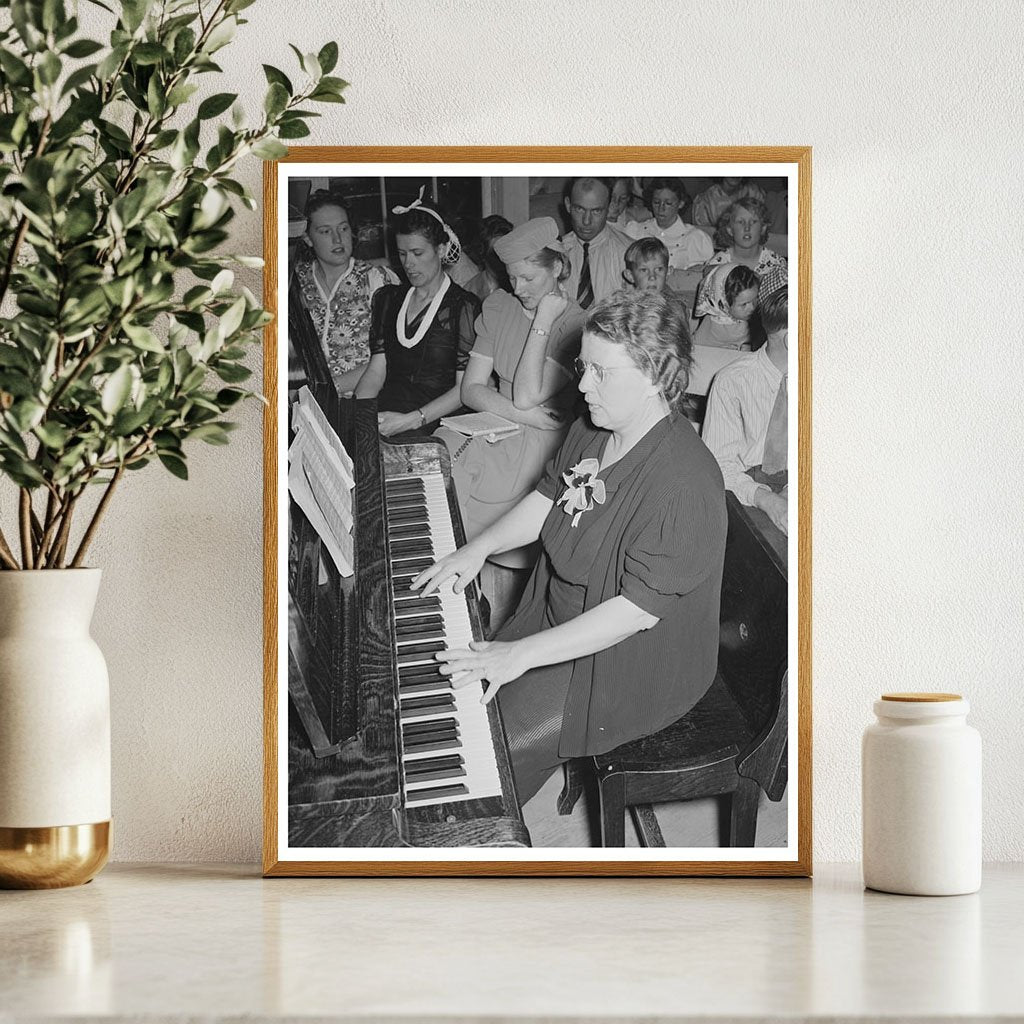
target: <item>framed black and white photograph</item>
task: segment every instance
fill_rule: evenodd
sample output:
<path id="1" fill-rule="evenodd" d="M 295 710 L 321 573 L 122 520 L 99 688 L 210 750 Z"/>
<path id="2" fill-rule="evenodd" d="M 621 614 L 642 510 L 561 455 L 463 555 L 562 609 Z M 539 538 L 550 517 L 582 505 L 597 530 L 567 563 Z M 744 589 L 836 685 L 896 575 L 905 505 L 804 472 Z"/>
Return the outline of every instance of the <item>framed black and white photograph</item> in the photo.
<path id="1" fill-rule="evenodd" d="M 805 147 L 669 148 L 295 148 L 265 170 L 265 305 L 277 313 L 265 335 L 265 875 L 809 875 L 811 870 L 810 632 L 811 472 L 810 149 Z"/>

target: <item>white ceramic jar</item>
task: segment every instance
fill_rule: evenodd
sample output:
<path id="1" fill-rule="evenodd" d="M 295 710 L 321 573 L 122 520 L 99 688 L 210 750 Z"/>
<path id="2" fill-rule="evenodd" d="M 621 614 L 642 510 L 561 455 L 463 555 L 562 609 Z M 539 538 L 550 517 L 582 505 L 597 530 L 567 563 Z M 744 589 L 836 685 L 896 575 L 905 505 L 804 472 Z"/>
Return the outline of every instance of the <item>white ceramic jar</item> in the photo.
<path id="1" fill-rule="evenodd" d="M 912 895 L 957 895 L 978 891 L 981 883 L 981 743 L 979 733 L 965 722 L 970 705 L 957 694 L 929 693 L 897 693 L 884 695 L 873 707 L 878 720 L 865 730 L 862 747 L 863 851 L 864 884 L 869 888 Z"/>

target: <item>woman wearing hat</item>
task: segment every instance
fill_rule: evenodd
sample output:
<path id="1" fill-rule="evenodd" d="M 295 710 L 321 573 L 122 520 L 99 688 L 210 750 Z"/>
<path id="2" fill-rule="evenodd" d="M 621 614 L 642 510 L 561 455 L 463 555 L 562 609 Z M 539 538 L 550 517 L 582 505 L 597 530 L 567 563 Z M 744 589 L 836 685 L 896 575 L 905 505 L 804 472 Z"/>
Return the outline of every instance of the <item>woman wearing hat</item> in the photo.
<path id="1" fill-rule="evenodd" d="M 570 424 L 575 396 L 572 366 L 578 353 L 585 313 L 560 287 L 571 271 L 553 218 L 543 217 L 530 220 L 494 242 L 494 251 L 507 268 L 514 295 L 498 290 L 486 298 L 476 325 L 476 340 L 461 383 L 462 404 L 473 410 L 495 413 L 520 425 L 519 431 L 492 444 L 482 437 L 469 440 L 445 428 L 439 431 L 453 453 L 453 476 L 461 505 L 467 537 L 471 540 L 533 490 L 548 460 L 559 447 Z M 494 564 L 512 569 L 529 569 L 535 557 L 535 544 L 493 557 Z"/>
<path id="2" fill-rule="evenodd" d="M 459 259 L 459 241 L 438 212 L 423 204 L 421 197 L 407 207 L 396 207 L 391 211 L 398 215 L 393 225 L 398 255 L 409 285 L 384 286 L 373 296 L 369 336 L 370 360 L 355 390 L 355 398 L 377 398 L 379 432 L 388 438 L 401 434 L 426 434 L 435 429 L 440 418 L 460 408 L 460 383 L 474 339 L 473 323 L 481 307 L 477 298 L 454 283 L 445 271 Z"/>

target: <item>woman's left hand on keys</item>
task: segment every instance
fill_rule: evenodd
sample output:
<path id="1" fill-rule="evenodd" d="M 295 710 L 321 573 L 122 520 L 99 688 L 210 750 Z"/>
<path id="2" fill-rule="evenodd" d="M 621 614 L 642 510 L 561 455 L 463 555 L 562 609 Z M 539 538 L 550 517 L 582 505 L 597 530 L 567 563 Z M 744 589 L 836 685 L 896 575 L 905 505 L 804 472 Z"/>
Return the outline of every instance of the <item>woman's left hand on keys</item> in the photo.
<path id="1" fill-rule="evenodd" d="M 514 642 L 488 641 L 472 641 L 468 649 L 438 651 L 435 657 L 441 664 L 441 673 L 451 676 L 453 688 L 458 689 L 475 682 L 486 680 L 488 685 L 481 702 L 486 704 L 493 700 L 501 686 L 518 678 L 531 667 L 525 662 L 520 645 Z"/>

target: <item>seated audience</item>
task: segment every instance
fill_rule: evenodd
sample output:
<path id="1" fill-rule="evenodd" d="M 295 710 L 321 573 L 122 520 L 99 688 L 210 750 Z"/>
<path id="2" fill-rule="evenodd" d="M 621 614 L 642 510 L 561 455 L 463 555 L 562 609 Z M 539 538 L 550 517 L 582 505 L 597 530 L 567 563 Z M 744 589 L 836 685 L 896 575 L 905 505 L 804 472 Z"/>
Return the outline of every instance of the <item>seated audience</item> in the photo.
<path id="1" fill-rule="evenodd" d="M 482 302 L 494 291 L 500 289 L 511 292 L 506 269 L 504 265 L 494 252 L 494 242 L 513 230 L 512 223 L 500 215 L 491 215 L 482 220 L 479 235 L 479 251 L 475 254 L 482 270 L 464 286 L 469 291 L 476 295 Z"/>
<path id="2" fill-rule="evenodd" d="M 471 410 L 495 413 L 520 425 L 519 431 L 492 443 L 484 437 L 468 439 L 447 427 L 437 431 L 453 454 L 452 474 L 461 505 L 467 539 L 475 538 L 534 488 L 546 464 L 565 436 L 576 396 L 571 366 L 578 355 L 584 312 L 564 291 L 569 268 L 555 221 L 549 217 L 532 219 L 496 241 L 494 251 L 506 266 L 514 295 L 498 289 L 485 299 L 476 327 L 476 338 L 461 385 L 462 402 Z M 507 569 L 528 569 L 537 555 L 534 546 L 495 555 L 494 563 Z M 494 587 L 513 583 L 496 572 L 485 581 L 485 592 L 493 607 Z M 495 617 L 500 617 L 501 609 L 492 607 Z"/>
<path id="3" fill-rule="evenodd" d="M 765 194 L 761 187 L 746 178 L 726 177 L 718 184 L 714 184 L 695 197 L 692 210 L 693 224 L 703 228 L 713 235 L 720 217 L 732 203 L 741 198 L 755 198 L 764 203 Z"/>
<path id="4" fill-rule="evenodd" d="M 745 198 L 735 201 L 725 212 L 720 219 L 715 241 L 717 252 L 708 262 L 709 267 L 728 263 L 746 265 L 758 275 L 761 293 L 768 294 L 786 285 L 788 278 L 788 265 L 786 259 L 765 245 L 770 231 L 770 215 L 765 204 L 755 198 Z"/>
<path id="5" fill-rule="evenodd" d="M 459 242 L 437 211 L 423 202 L 421 197 L 407 207 L 395 207 L 395 239 L 400 262 L 410 285 L 383 286 L 373 297 L 370 333 L 371 358 L 354 392 L 357 398 L 377 398 L 379 430 L 383 436 L 431 433 L 440 418 L 461 408 L 460 384 L 474 341 L 474 322 L 480 308 L 479 299 L 452 282 L 444 269 L 458 262 Z"/>
<path id="6" fill-rule="evenodd" d="M 714 459 L 676 408 L 686 383 L 691 352 L 684 322 L 660 295 L 619 295 L 598 305 L 587 320 L 577 372 L 591 416 L 578 419 L 534 488 L 509 512 L 463 547 L 423 571 L 412 584 L 426 596 L 447 579 L 460 593 L 494 554 L 540 539 L 543 551 L 515 614 L 495 639 L 435 655 L 456 689 L 486 681 L 484 703 L 499 698 L 519 801 L 525 804 L 567 758 L 604 753 L 625 742 L 655 733 L 690 710 L 715 679 L 718 654 L 720 599 L 727 521 L 721 473 Z"/>
<path id="7" fill-rule="evenodd" d="M 761 318 L 768 336 L 765 346 L 748 356 L 741 357 L 719 371 L 711 387 L 702 432 L 703 439 L 718 461 L 727 488 L 745 505 L 761 508 L 783 532 L 787 532 L 788 461 L 787 457 L 788 395 L 788 288 L 780 288 L 762 302 Z"/>
<path id="8" fill-rule="evenodd" d="M 679 215 L 679 210 L 686 202 L 688 197 L 681 179 L 670 177 L 652 178 L 647 194 L 654 217 L 649 221 L 627 224 L 627 232 L 632 238 L 651 237 L 660 239 L 668 249 L 670 258 L 670 268 L 683 269 L 706 262 L 713 254 L 713 247 L 709 235 L 690 224 L 685 223 Z"/>
<path id="9" fill-rule="evenodd" d="M 384 285 L 397 283 L 397 277 L 388 269 L 353 258 L 354 232 L 347 203 L 341 195 L 318 189 L 310 195 L 305 208 L 306 224 L 305 243 L 299 254 L 294 273 L 294 285 L 320 339 L 334 383 L 340 395 L 352 393 L 370 358 L 369 342 L 371 297 Z M 297 360 L 290 360 L 289 366 L 297 366 Z"/>
<path id="10" fill-rule="evenodd" d="M 562 239 L 569 264 L 569 276 L 565 286 L 566 293 L 584 309 L 622 288 L 623 257 L 630 240 L 627 236 L 607 224 L 612 187 L 611 180 L 602 178 L 584 177 L 572 180 L 564 202 L 573 230 Z"/>
<path id="11" fill-rule="evenodd" d="M 757 276 L 749 267 L 739 264 L 725 264 L 710 267 L 703 277 L 697 292 L 694 317 L 700 321 L 692 338 L 695 345 L 737 349 L 749 348 L 750 340 L 749 323 L 758 307 L 759 281 Z"/>

